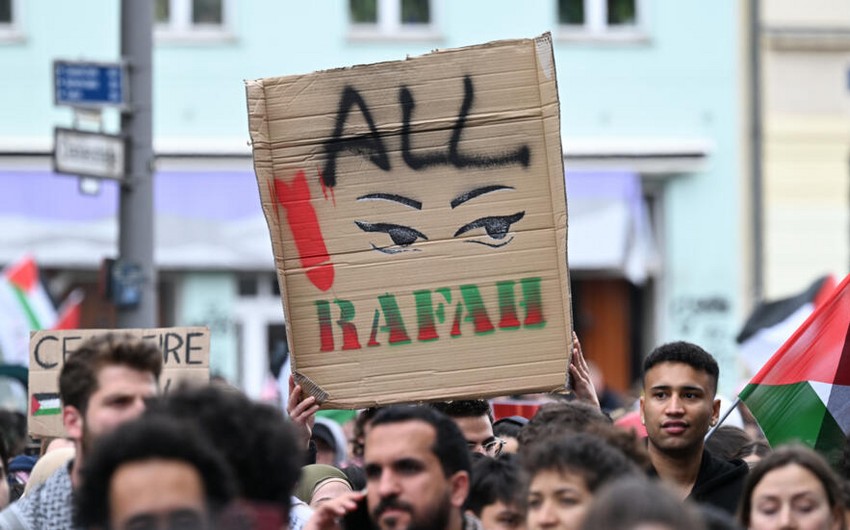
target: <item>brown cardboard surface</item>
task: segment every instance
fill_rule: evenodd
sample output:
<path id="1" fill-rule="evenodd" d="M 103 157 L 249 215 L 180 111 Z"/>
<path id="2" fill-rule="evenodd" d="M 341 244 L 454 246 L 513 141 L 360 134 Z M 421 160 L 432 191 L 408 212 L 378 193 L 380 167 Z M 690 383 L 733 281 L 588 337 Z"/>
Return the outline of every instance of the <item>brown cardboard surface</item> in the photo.
<path id="1" fill-rule="evenodd" d="M 153 341 L 163 352 L 163 372 L 160 378 L 160 389 L 163 393 L 183 380 L 209 382 L 210 333 L 207 327 L 177 327 L 173 328 L 93 330 L 44 330 L 32 332 L 30 339 L 28 432 L 34 436 L 65 436 L 61 414 L 34 415 L 33 410 L 36 397 L 49 398 L 54 395 L 58 398 L 58 379 L 65 359 L 75 351 L 89 338 L 108 333 L 125 333 Z"/>
<path id="2" fill-rule="evenodd" d="M 296 378 L 328 407 L 347 408 L 412 401 L 462 398 L 557 390 L 565 385 L 571 340 L 570 299 L 566 252 L 567 219 L 556 80 L 550 34 L 533 39 L 495 42 L 398 61 L 246 82 L 249 122 L 258 186 L 271 237 Z"/>

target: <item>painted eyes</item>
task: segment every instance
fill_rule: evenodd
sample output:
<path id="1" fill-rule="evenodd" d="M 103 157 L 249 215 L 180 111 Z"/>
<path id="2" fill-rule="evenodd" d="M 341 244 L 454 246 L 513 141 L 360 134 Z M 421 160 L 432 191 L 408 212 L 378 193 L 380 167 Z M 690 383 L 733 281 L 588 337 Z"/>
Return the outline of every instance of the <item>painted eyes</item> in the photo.
<path id="1" fill-rule="evenodd" d="M 355 221 L 356 225 L 365 232 L 376 232 L 388 234 L 394 245 L 381 247 L 372 243 L 372 249 L 388 254 L 394 254 L 407 251 L 417 251 L 420 249 L 407 248 L 419 239 L 428 240 L 426 236 L 417 230 L 407 226 L 385 223 L 370 223 L 362 221 Z"/>
<path id="2" fill-rule="evenodd" d="M 486 235 L 491 241 L 476 239 L 465 239 L 464 242 L 481 244 L 493 248 L 499 248 L 505 246 L 513 240 L 513 236 L 506 240 L 509 234 L 511 226 L 521 220 L 526 212 L 522 211 L 508 216 L 494 216 L 484 217 L 473 221 L 463 226 L 454 233 L 454 238 L 482 227 Z M 387 234 L 393 244 L 385 246 L 379 246 L 373 243 L 371 244 L 373 249 L 386 254 L 395 254 L 408 251 L 420 251 L 409 247 L 419 240 L 427 241 L 429 239 L 421 232 L 408 226 L 386 223 L 371 223 L 363 221 L 354 221 L 356 226 L 365 232 L 374 232 Z"/>
<path id="3" fill-rule="evenodd" d="M 495 216 L 480 218 L 465 225 L 455 232 L 454 237 L 457 237 L 465 233 L 478 228 L 484 228 L 487 236 L 500 242 L 483 241 L 478 239 L 468 239 L 464 242 L 481 244 L 493 248 L 498 248 L 506 245 L 513 240 L 513 235 L 510 239 L 503 241 L 508 234 L 512 225 L 520 220 L 524 217 L 525 212 L 523 211 L 509 216 Z"/>

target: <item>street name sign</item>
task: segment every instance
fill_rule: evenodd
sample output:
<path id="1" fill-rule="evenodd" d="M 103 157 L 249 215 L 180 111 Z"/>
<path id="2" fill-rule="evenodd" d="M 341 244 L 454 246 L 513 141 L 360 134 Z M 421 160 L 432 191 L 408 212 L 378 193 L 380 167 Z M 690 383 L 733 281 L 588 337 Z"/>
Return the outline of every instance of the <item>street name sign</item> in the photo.
<path id="1" fill-rule="evenodd" d="M 54 64 L 54 97 L 56 105 L 60 105 L 85 108 L 96 108 L 113 107 L 126 108 L 129 102 L 128 93 L 129 80 L 126 65 L 121 63 L 108 63 L 56 60 Z"/>
<path id="2" fill-rule="evenodd" d="M 126 138 L 118 135 L 110 135 L 56 127 L 54 137 L 54 170 L 58 173 L 124 180 L 126 169 Z"/>

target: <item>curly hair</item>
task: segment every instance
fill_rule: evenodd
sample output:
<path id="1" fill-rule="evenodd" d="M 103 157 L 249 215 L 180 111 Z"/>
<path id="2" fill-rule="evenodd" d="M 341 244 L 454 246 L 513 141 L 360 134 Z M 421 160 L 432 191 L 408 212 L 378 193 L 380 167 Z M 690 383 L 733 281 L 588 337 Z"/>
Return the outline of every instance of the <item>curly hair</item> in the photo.
<path id="1" fill-rule="evenodd" d="M 182 385 L 157 401 L 151 403 L 146 414 L 164 415 L 177 418 L 185 423 L 194 423 L 207 438 L 215 441 L 217 447 L 223 454 L 234 473 L 239 496 L 248 500 L 273 503 L 283 508 L 289 509 L 292 494 L 299 476 L 303 456 L 296 440 L 294 429 L 280 410 L 266 404 L 254 402 L 237 389 L 218 384 L 200 386 Z"/>
<path id="2" fill-rule="evenodd" d="M 455 401 L 432 402 L 429 405 L 439 411 L 451 418 L 466 418 L 477 417 L 486 415 L 492 424 L 494 419 L 490 404 L 485 400 L 453 400 Z"/>
<path id="3" fill-rule="evenodd" d="M 597 436 L 587 433 L 578 433 L 568 436 L 548 439 L 546 443 L 534 443 L 521 456 L 522 467 L 528 481 L 541 472 L 554 471 L 581 475 L 589 491 L 594 492 L 600 487 L 611 480 L 627 476 L 640 475 L 640 471 L 636 464 L 624 455 L 620 450 L 613 447 Z"/>
<path id="4" fill-rule="evenodd" d="M 87 528 L 94 527 L 108 527 L 110 516 L 109 494 L 112 478 L 122 465 L 159 459 L 184 462 L 192 466 L 200 476 L 209 508 L 214 513 L 223 508 L 233 498 L 233 482 L 229 471 L 220 454 L 205 441 L 197 430 L 174 418 L 144 416 L 124 424 L 121 428 L 105 435 L 96 442 L 94 449 L 87 457 L 82 470 L 81 485 L 75 496 L 77 525 Z"/>
<path id="5" fill-rule="evenodd" d="M 598 424 L 611 425 L 611 421 L 598 407 L 579 401 L 548 403 L 543 405 L 526 425 L 520 431 L 518 440 L 522 451 L 527 446 L 538 441 L 545 441 L 551 438 L 561 436 L 567 433 L 586 431 L 589 425 Z"/>

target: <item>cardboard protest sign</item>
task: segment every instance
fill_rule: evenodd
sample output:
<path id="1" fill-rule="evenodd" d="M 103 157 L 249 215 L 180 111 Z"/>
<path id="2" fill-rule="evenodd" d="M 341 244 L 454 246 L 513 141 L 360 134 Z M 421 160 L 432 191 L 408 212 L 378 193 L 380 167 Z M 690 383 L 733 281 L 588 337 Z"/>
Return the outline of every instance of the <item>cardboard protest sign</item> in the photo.
<path id="1" fill-rule="evenodd" d="M 461 49 L 439 51 L 412 59 L 246 82 L 250 132 L 261 200 L 271 234 L 296 379 L 327 407 L 344 408 L 423 400 L 452 399 L 555 390 L 565 385 L 570 346 L 571 323 L 567 257 L 567 217 L 556 79 L 550 35 L 534 39 L 497 42 Z"/>
<path id="2" fill-rule="evenodd" d="M 89 338 L 108 333 L 125 333 L 153 341 L 163 352 L 163 372 L 160 378 L 160 389 L 163 393 L 183 380 L 204 382 L 209 381 L 210 332 L 207 327 L 182 327 L 176 328 L 92 330 L 44 330 L 32 332 L 30 340 L 29 376 L 29 400 L 28 423 L 29 433 L 34 436 L 65 436 L 62 420 L 58 381 L 59 375 L 66 359 L 71 355 Z"/>

